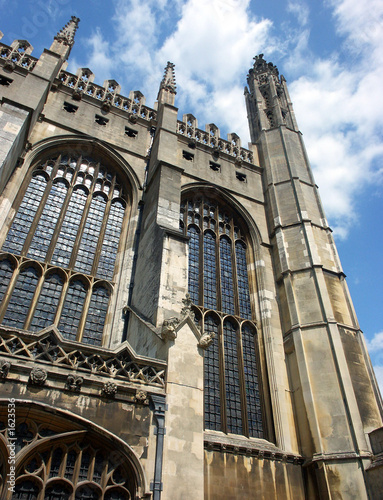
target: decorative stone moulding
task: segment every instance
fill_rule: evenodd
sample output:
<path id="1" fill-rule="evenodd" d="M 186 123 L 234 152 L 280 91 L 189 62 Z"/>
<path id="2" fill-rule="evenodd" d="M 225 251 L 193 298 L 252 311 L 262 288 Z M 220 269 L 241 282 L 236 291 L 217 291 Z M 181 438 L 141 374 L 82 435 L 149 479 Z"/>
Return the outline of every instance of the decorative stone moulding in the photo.
<path id="1" fill-rule="evenodd" d="M 40 386 L 44 385 L 46 380 L 47 380 L 47 371 L 43 369 L 38 367 L 34 367 L 31 371 L 29 376 L 29 380 L 33 385 L 37 385 Z"/>
<path id="2" fill-rule="evenodd" d="M 67 378 L 66 384 L 66 388 L 74 392 L 79 392 L 84 381 L 83 377 L 75 375 L 70 374 Z"/>
<path id="3" fill-rule="evenodd" d="M 107 397 L 111 398 L 114 397 L 117 392 L 117 385 L 113 382 L 105 382 L 102 389 L 102 394 Z"/>
<path id="4" fill-rule="evenodd" d="M 0 379 L 3 379 L 7 378 L 9 372 L 11 367 L 11 363 L 8 361 L 4 359 L 0 359 Z"/>
<path id="5" fill-rule="evenodd" d="M 139 404 L 143 405 L 147 405 L 149 404 L 148 393 L 145 391 L 141 390 L 137 390 L 136 392 L 135 399 L 136 403 Z"/>

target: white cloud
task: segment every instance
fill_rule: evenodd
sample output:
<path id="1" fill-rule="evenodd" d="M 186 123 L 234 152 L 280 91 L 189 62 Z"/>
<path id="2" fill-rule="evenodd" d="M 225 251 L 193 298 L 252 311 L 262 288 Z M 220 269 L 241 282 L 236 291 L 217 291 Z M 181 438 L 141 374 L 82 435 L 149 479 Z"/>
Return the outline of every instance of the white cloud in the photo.
<path id="1" fill-rule="evenodd" d="M 289 12 L 296 16 L 299 24 L 302 26 L 306 26 L 308 23 L 309 18 L 309 14 L 310 12 L 308 7 L 304 2 L 300 1 L 289 1 L 287 5 L 287 12 Z"/>
<path id="2" fill-rule="evenodd" d="M 370 354 L 374 354 L 379 353 L 383 356 L 383 330 L 382 332 L 376 333 L 372 339 L 370 340 L 366 340 L 368 350 L 369 350 Z"/>
<path id="3" fill-rule="evenodd" d="M 377 382 L 380 389 L 381 394 L 383 394 L 383 365 L 375 365 L 374 367 L 374 371 L 376 376 Z"/>

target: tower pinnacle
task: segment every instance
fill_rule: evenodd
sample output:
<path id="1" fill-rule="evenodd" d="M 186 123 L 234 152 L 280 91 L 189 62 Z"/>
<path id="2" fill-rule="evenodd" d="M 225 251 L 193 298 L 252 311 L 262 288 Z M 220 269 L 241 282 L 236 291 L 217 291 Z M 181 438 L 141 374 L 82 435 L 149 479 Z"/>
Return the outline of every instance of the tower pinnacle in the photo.
<path id="1" fill-rule="evenodd" d="M 176 90 L 175 74 L 174 70 L 175 64 L 168 62 L 164 72 L 164 76 L 161 82 L 157 100 L 158 99 L 158 103 L 167 103 L 173 105 L 175 100 Z"/>
<path id="2" fill-rule="evenodd" d="M 72 16 L 70 20 L 57 34 L 54 38 L 54 41 L 50 49 L 51 50 L 62 55 L 66 59 L 68 58 L 69 54 L 74 43 L 74 37 L 77 30 L 80 19 L 76 16 Z"/>

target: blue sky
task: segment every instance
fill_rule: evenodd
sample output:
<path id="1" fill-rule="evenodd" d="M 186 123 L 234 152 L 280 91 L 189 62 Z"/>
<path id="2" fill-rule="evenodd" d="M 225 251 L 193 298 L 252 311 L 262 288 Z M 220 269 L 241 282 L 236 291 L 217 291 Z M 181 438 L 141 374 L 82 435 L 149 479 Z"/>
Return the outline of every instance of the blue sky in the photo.
<path id="1" fill-rule="evenodd" d="M 95 0 L 88 2 L 77 0 L 0 0 L 0 29 L 4 34 L 2 42 L 9 45 L 16 38 L 27 39 L 34 47 L 33 55 L 38 58 L 44 47 L 49 47 L 56 32 L 75 14 L 81 20 L 67 70 L 75 72 L 78 67 L 89 67 L 95 75 L 95 82 L 99 84 L 110 77 L 120 83 L 123 95 L 128 95 L 130 90 L 142 90 L 148 106 L 153 106 L 166 62 L 175 62 L 178 93 L 175 101 L 180 114 L 191 113 L 198 119 L 200 128 L 213 121 L 220 129 L 222 137 L 231 132 L 237 132 L 245 146 L 249 139 L 243 92 L 247 72 L 256 54 L 264 53 L 266 59 L 275 63 L 287 80 L 299 125 L 302 132 L 328 219 L 333 231 L 361 328 L 365 335 L 378 380 L 383 388 L 383 238 L 382 225 L 383 203 L 383 105 L 382 91 L 383 71 L 383 0 L 209 0 Z"/>

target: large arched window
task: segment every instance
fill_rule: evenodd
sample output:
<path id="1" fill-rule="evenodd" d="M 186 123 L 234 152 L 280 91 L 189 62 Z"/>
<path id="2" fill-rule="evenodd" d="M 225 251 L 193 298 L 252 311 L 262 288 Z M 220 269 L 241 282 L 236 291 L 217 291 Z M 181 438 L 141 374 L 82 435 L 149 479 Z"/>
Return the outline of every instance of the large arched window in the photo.
<path id="1" fill-rule="evenodd" d="M 31 171 L 29 181 L 22 196 L 0 251 L 0 320 L 5 326 L 36 331 L 55 324 L 65 338 L 101 346 L 103 333 L 115 279 L 115 264 L 128 203 L 127 193 L 114 170 L 93 158 L 78 153 L 68 152 L 48 158 L 35 166 Z"/>
<path id="2" fill-rule="evenodd" d="M 248 239 L 245 225 L 232 209 L 207 197 L 193 195 L 186 196 L 181 205 L 181 228 L 189 237 L 189 274 L 188 285 L 190 296 L 198 308 L 201 326 L 204 333 L 214 333 L 213 344 L 205 351 L 204 366 L 204 399 L 205 428 L 254 437 L 263 437 L 263 421 L 259 387 L 258 358 L 256 331 L 250 299 L 248 268 Z"/>

